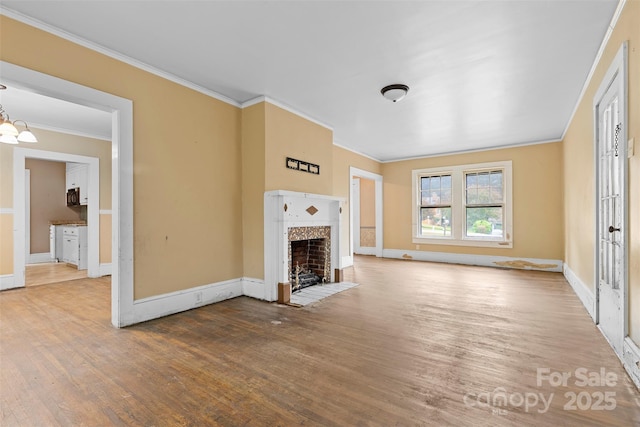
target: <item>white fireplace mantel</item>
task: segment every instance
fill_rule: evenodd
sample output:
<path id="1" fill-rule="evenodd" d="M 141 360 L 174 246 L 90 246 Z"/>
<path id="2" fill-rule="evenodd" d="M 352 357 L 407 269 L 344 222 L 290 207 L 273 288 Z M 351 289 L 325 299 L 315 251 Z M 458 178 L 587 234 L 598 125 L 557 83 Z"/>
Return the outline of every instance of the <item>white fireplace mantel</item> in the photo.
<path id="1" fill-rule="evenodd" d="M 264 197 L 264 281 L 265 299 L 269 301 L 275 301 L 278 295 L 277 290 L 278 283 L 289 283 L 288 248 L 288 229 L 293 227 L 331 226 L 331 282 L 335 281 L 334 269 L 338 268 L 341 257 L 339 240 L 340 236 L 341 218 L 340 211 L 345 199 L 331 196 L 279 190 L 265 192 Z"/>

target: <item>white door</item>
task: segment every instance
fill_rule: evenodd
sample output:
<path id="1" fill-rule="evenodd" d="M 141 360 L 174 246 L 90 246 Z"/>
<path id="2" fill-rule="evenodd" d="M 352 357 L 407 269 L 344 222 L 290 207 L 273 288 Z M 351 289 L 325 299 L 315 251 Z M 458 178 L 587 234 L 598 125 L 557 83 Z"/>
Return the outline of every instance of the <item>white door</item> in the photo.
<path id="1" fill-rule="evenodd" d="M 596 116 L 597 120 L 596 133 L 597 174 L 598 204 L 597 257 L 598 285 L 597 294 L 598 314 L 597 321 L 601 330 L 612 346 L 617 354 L 621 355 L 625 336 L 625 252 L 624 248 L 625 224 L 625 184 L 624 177 L 626 157 L 626 146 L 624 142 L 623 121 L 620 109 L 622 100 L 619 82 L 620 76 L 618 72 L 596 105 Z"/>

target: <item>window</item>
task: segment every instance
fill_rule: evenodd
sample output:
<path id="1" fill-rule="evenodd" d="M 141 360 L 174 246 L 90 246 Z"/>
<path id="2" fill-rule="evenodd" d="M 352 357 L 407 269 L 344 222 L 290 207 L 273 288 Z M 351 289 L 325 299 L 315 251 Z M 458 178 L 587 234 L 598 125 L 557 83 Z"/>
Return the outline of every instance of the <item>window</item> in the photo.
<path id="1" fill-rule="evenodd" d="M 511 161 L 481 164 L 463 165 L 451 167 L 413 170 L 414 197 L 413 220 L 413 243 L 507 247 L 512 247 L 511 222 Z"/>

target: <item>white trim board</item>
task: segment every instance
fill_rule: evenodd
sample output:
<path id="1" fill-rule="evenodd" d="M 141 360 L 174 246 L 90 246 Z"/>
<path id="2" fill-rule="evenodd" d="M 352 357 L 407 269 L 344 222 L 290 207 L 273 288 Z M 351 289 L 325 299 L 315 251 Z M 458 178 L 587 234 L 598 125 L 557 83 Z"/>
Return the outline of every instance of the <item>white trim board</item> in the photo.
<path id="1" fill-rule="evenodd" d="M 0 291 L 2 291 L 19 287 L 14 284 L 14 279 L 13 274 L 8 274 L 4 275 L 0 275 Z"/>
<path id="2" fill-rule="evenodd" d="M 625 369 L 638 389 L 640 389 L 640 349 L 636 343 L 628 336 L 624 339 L 622 361 Z"/>
<path id="3" fill-rule="evenodd" d="M 541 271 L 562 272 L 562 261 L 550 259 L 522 258 L 499 256 L 462 254 L 441 252 L 421 251 L 394 249 L 383 249 L 383 258 L 423 261 L 445 263 L 480 266 Z"/>
<path id="4" fill-rule="evenodd" d="M 137 300 L 133 302 L 134 308 L 130 324 L 138 323 L 185 311 L 213 303 L 241 296 L 243 295 L 243 283 L 242 279 L 234 279 L 230 280 L 214 283 L 178 291 Z"/>
<path id="5" fill-rule="evenodd" d="M 49 252 L 45 253 L 41 253 L 29 254 L 29 256 L 27 262 L 29 264 L 47 263 L 52 262 L 51 254 L 52 253 Z"/>
<path id="6" fill-rule="evenodd" d="M 586 284 L 580 280 L 578 276 L 574 273 L 565 262 L 563 265 L 563 275 L 578 297 L 589 314 L 591 318 L 595 321 L 595 300 L 593 292 L 591 292 Z"/>
<path id="7" fill-rule="evenodd" d="M 105 276 L 112 275 L 112 264 L 110 263 L 101 263 L 99 266 L 99 273 L 100 277 Z"/>

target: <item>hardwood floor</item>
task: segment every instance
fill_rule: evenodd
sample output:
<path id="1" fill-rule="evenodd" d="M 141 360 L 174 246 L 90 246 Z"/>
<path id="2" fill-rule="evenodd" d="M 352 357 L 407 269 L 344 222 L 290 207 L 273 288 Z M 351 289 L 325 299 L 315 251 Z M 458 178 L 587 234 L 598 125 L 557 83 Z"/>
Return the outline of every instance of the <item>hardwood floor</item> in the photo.
<path id="1" fill-rule="evenodd" d="M 27 287 L 31 286 L 35 286 L 85 278 L 87 278 L 87 270 L 78 270 L 76 266 L 70 264 L 59 262 L 61 263 L 53 263 L 31 264 L 26 266 L 25 271 L 25 284 Z"/>
<path id="2" fill-rule="evenodd" d="M 357 257 L 355 266 L 344 278 L 360 285 L 300 309 L 241 297 L 122 329 L 110 326 L 110 278 L 82 280 L 0 292 L 0 426 L 296 426 L 640 426 L 640 394 L 562 276 L 556 273 L 509 270 Z M 581 384 L 584 372 L 598 377 L 605 370 L 605 385 Z M 563 372 L 571 374 L 564 386 L 552 383 Z"/>

